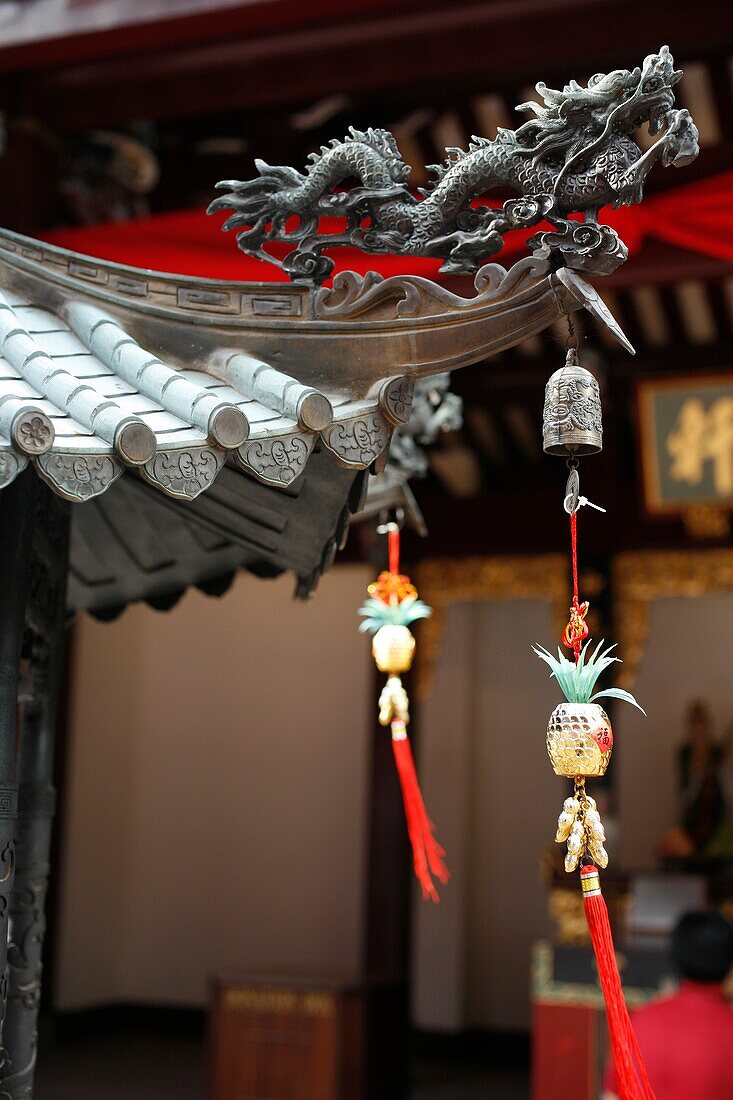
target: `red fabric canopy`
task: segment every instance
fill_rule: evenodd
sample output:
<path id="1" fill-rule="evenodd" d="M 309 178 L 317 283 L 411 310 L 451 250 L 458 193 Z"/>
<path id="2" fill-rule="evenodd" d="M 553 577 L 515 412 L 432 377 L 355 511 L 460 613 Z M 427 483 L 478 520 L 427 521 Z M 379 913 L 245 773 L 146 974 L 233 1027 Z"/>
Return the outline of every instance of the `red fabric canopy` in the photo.
<path id="1" fill-rule="evenodd" d="M 259 281 L 283 281 L 288 278 L 279 268 L 246 256 L 237 249 L 234 236 L 218 231 L 225 215 L 208 216 L 200 209 L 174 212 L 125 222 L 50 231 L 41 235 L 42 239 L 90 256 L 159 271 L 225 279 Z M 615 227 L 633 255 L 647 237 L 733 263 L 733 172 L 727 173 L 650 196 L 641 204 L 614 210 L 607 208 L 601 212 L 601 220 Z M 436 278 L 441 260 L 388 255 L 368 255 L 351 248 L 333 249 L 336 271 L 351 270 L 361 273 L 375 269 L 385 276 L 409 273 Z M 505 248 L 495 257 L 502 265 L 524 251 L 526 238 L 538 230 L 534 229 L 508 233 Z"/>

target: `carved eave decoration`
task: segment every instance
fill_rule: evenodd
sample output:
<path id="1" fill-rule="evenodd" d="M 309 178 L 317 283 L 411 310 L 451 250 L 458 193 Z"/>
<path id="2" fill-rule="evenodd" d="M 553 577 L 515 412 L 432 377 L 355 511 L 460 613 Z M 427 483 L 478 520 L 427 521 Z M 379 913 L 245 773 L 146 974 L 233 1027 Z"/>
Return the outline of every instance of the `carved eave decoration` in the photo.
<path id="1" fill-rule="evenodd" d="M 548 262 L 527 257 L 508 270 L 489 264 L 476 275 L 476 296 L 465 299 L 421 277 L 337 276 L 332 287 L 224 282 L 170 276 L 93 260 L 3 231 L 0 238 L 0 476 L 5 487 L 30 463 L 58 495 L 73 502 L 104 506 L 104 523 L 83 509 L 75 526 L 71 592 L 76 605 L 94 607 L 134 598 L 126 585 L 107 588 L 93 558 L 101 527 L 112 525 L 124 537 L 125 517 L 137 511 L 151 534 L 160 527 L 141 488 L 146 484 L 164 501 L 179 502 L 209 533 L 222 530 L 221 511 L 239 492 L 253 501 L 245 510 L 249 519 L 225 553 L 214 554 L 206 568 L 209 575 L 249 563 L 253 568 L 294 569 L 307 588 L 328 564 L 360 503 L 365 472 L 383 469 L 393 431 L 408 423 L 415 380 L 478 360 L 543 329 L 564 314 L 585 306 L 623 337 L 592 287 L 568 269 L 553 273 Z M 302 553 L 294 546 L 302 524 L 307 524 L 306 507 L 322 517 L 317 540 Z M 281 497 L 256 497 L 253 480 Z M 188 575 L 172 571 L 171 587 L 188 584 Z M 304 495 L 309 473 L 319 503 Z M 181 513 L 168 510 L 170 522 L 182 525 Z"/>
<path id="2" fill-rule="evenodd" d="M 2 231 L 0 235 L 0 340 L 4 356 L 0 385 L 0 452 L 4 457 L 4 486 L 30 461 L 60 495 L 79 502 L 104 493 L 126 468 L 136 469 L 163 493 L 178 499 L 193 499 L 209 487 L 228 459 L 269 485 L 287 487 L 301 474 L 316 443 L 347 469 L 367 469 L 384 454 L 393 430 L 408 421 L 415 379 L 472 363 L 543 329 L 564 314 L 585 306 L 626 342 L 594 289 L 569 270 L 552 273 L 547 262 L 527 257 L 507 271 L 493 263 L 477 272 L 475 298 L 463 298 L 420 277 L 341 274 L 330 288 L 224 282 L 169 276 L 97 261 Z"/>

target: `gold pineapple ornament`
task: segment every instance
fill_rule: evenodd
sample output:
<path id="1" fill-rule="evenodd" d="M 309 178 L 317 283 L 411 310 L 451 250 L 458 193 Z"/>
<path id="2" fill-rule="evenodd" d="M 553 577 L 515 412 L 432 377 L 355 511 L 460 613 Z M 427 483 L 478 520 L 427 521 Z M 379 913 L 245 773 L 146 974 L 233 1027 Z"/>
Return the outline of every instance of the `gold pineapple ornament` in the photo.
<path id="1" fill-rule="evenodd" d="M 411 669 L 417 643 L 409 627 L 414 621 L 431 616 L 433 610 L 418 598 L 417 590 L 407 576 L 388 570 L 381 573 L 376 582 L 368 586 L 368 598 L 358 612 L 363 618 L 359 630 L 373 634 L 372 654 L 379 670 L 391 676 L 398 677 Z"/>
<path id="2" fill-rule="evenodd" d="M 574 795 L 565 801 L 558 823 L 556 842 L 568 844 L 564 868 L 569 872 L 576 870 L 583 856 L 588 853 L 597 865 L 605 869 L 608 863 L 603 826 L 594 800 L 585 792 L 585 779 L 604 776 L 609 763 L 613 748 L 613 732 L 607 713 L 596 700 L 609 697 L 629 702 L 644 713 L 632 694 L 622 689 L 613 687 L 593 693 L 600 674 L 620 659 L 610 655 L 615 646 L 605 647 L 602 640 L 591 653 L 591 642 L 589 638 L 577 651 L 577 660 L 571 661 L 564 657 L 559 647 L 557 659 L 541 646 L 533 646 L 534 653 L 547 664 L 566 698 L 553 710 L 548 723 L 546 737 L 547 749 L 555 774 L 574 781 Z"/>
<path id="3" fill-rule="evenodd" d="M 556 775 L 572 778 L 580 774 L 586 777 L 600 777 L 604 775 L 609 764 L 613 746 L 613 734 L 609 718 L 603 708 L 597 703 L 586 704 L 562 702 L 553 710 L 548 723 L 546 742 L 549 756 Z"/>
<path id="4" fill-rule="evenodd" d="M 377 629 L 372 642 L 372 653 L 379 671 L 395 676 L 406 673 L 412 667 L 416 645 L 415 639 L 406 624 L 389 622 Z M 381 609 L 376 609 L 365 622 L 372 622 Z M 363 624 L 362 629 L 371 629 Z"/>

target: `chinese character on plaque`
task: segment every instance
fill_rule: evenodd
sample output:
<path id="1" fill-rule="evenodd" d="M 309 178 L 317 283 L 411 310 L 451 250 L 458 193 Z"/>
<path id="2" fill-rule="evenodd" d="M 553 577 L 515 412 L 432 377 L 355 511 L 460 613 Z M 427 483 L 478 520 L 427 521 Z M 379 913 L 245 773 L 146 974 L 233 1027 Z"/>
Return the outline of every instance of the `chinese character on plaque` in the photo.
<path id="1" fill-rule="evenodd" d="M 710 377 L 655 380 L 638 383 L 637 396 L 646 507 L 651 514 L 685 516 L 697 509 L 726 511 L 733 508 L 733 374 Z"/>

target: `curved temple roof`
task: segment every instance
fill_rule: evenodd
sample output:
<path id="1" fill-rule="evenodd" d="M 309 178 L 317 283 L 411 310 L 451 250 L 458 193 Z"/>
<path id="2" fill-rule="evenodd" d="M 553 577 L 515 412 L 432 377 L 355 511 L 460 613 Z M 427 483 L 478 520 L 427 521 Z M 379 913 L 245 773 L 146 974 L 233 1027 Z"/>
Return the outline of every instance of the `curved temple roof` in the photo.
<path id="1" fill-rule="evenodd" d="M 79 256 L 8 232 L 0 232 L 0 488 L 5 487 L 30 463 L 57 494 L 73 502 L 100 501 L 128 469 L 140 500 L 140 487 L 153 487 L 161 501 L 183 501 L 177 524 L 196 518 L 210 531 L 222 532 L 251 548 L 245 564 L 262 569 L 294 568 L 303 581 L 323 568 L 323 542 L 341 538 L 350 514 L 357 506 L 363 471 L 378 472 L 386 462 L 391 433 L 408 421 L 415 379 L 476 361 L 545 328 L 562 314 L 586 306 L 624 338 L 594 291 L 572 271 L 553 273 L 545 262 L 527 257 L 506 271 L 498 265 L 486 265 L 476 276 L 476 296 L 463 299 L 424 278 L 339 275 L 330 289 L 295 284 L 236 283 L 162 275 Z M 98 606 L 89 563 L 77 570 L 79 606 Z M 292 504 L 301 497 L 307 467 L 319 486 L 318 500 Z M 227 510 L 226 523 L 220 514 L 202 519 L 207 507 L 196 504 L 199 498 L 223 479 L 208 511 Z M 284 522 L 261 514 L 274 507 L 272 493 L 257 497 L 254 482 L 279 492 L 273 513 L 290 517 Z M 241 534 L 245 497 L 257 531 Z M 301 561 L 304 532 L 314 527 L 310 558 Z M 130 491 L 115 493 L 115 508 L 130 512 Z M 135 598 L 125 585 L 111 599 Z M 79 533 L 92 524 L 85 509 Z"/>
<path id="2" fill-rule="evenodd" d="M 215 347 L 207 363 L 166 360 L 161 349 L 139 343 L 112 310 L 90 303 L 83 282 L 78 295 L 62 302 L 43 301 L 27 290 L 0 289 L 0 487 L 6 486 L 31 459 L 40 475 L 61 497 L 82 503 L 105 492 L 129 466 L 168 497 L 191 501 L 211 485 L 228 458 L 264 483 L 285 487 L 301 474 L 318 438 L 336 461 L 349 468 L 364 469 L 384 452 L 392 427 L 405 419 L 396 409 L 409 408 L 398 384 L 369 398 L 351 399 L 341 391 L 328 395 L 234 347 Z M 218 305 L 215 293 L 178 286 L 174 311 Z M 91 265 L 68 260 L 67 269 L 84 278 Z M 60 259 L 61 253 L 44 248 L 41 262 Z M 118 284 L 125 279 L 122 269 L 116 273 Z M 286 305 L 299 299 L 286 296 Z"/>

